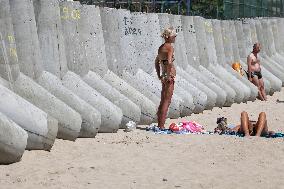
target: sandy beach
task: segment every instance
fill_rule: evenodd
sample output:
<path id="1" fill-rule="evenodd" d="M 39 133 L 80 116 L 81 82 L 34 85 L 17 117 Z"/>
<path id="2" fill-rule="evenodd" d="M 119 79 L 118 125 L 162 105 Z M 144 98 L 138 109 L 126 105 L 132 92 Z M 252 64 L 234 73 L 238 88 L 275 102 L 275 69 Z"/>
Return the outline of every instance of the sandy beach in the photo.
<path id="1" fill-rule="evenodd" d="M 38 189 L 42 188 L 59 189 L 97 188 L 102 189 L 132 189 L 180 188 L 235 188 L 280 189 L 284 188 L 284 142 L 283 138 L 272 139 L 251 137 L 247 138 L 232 136 L 202 135 L 158 135 L 144 131 L 145 126 L 139 126 L 135 131 L 126 133 L 121 130 L 116 134 L 99 134 L 93 139 L 78 139 L 74 142 L 60 140 L 56 140 L 51 152 L 39 151 L 26 151 L 21 162 L 0 167 L 0 189 Z M 188 120 L 193 120 L 205 126 L 206 130 L 212 130 L 216 125 L 216 118 L 222 116 L 227 117 L 229 123 L 239 123 L 240 114 L 244 109 L 250 114 L 252 119 L 256 119 L 259 112 L 263 111 L 267 113 L 269 129 L 279 132 L 284 132 L 284 91 L 282 87 L 282 91 L 269 97 L 267 102 L 259 101 L 237 104 L 224 108 L 215 108 L 211 111 L 206 111 L 202 114 L 197 114 L 177 120 L 167 120 L 167 123 L 175 121 Z"/>

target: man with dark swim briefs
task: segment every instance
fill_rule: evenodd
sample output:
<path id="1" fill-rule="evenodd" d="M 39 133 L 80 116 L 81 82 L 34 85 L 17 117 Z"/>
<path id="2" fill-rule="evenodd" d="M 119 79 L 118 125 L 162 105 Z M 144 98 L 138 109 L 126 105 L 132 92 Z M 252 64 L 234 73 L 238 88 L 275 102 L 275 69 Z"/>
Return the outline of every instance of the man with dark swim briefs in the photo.
<path id="1" fill-rule="evenodd" d="M 267 99 L 265 91 L 264 86 L 263 78 L 261 72 L 260 61 L 257 57 L 258 53 L 259 53 L 261 48 L 260 43 L 255 43 L 253 46 L 253 50 L 247 58 L 248 69 L 247 74 L 249 81 L 251 81 L 257 88 L 258 86 L 258 98 L 263 101 L 266 101 Z"/>
<path id="2" fill-rule="evenodd" d="M 169 28 L 165 29 L 162 35 L 165 41 L 159 48 L 158 50 L 158 54 L 155 61 L 155 67 L 157 74 L 158 78 L 160 79 L 162 84 L 161 99 L 160 104 L 158 108 L 157 114 L 158 122 L 158 126 L 161 130 L 165 128 L 164 124 L 166 119 L 168 109 L 170 104 L 174 89 L 174 82 L 176 74 L 176 71 L 173 63 L 174 59 L 174 50 L 171 44 L 175 42 L 176 33 L 173 27 Z"/>

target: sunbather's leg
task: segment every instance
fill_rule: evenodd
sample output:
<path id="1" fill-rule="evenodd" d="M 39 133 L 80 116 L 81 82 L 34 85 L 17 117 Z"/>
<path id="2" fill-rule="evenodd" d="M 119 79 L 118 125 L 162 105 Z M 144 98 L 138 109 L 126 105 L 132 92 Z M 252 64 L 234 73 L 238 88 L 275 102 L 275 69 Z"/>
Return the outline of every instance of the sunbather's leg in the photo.
<path id="1" fill-rule="evenodd" d="M 250 136 L 249 132 L 250 133 L 249 125 L 250 126 L 249 118 L 247 112 L 243 111 L 241 114 L 241 125 L 239 131 L 239 132 L 244 134 L 246 136 Z"/>
<path id="2" fill-rule="evenodd" d="M 263 134 L 268 134 L 268 129 L 267 125 L 266 114 L 263 112 L 262 111 L 259 115 L 258 120 L 255 126 L 256 128 L 255 127 L 256 131 L 255 136 L 261 136 Z"/>

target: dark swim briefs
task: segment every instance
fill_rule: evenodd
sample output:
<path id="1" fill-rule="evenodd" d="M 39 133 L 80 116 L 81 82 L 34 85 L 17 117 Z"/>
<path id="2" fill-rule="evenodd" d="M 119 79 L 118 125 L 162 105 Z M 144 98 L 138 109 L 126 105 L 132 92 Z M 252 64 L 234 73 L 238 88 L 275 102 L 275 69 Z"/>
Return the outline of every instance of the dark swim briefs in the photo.
<path id="1" fill-rule="evenodd" d="M 255 72 L 251 72 L 251 77 L 254 78 L 252 77 L 257 76 L 259 80 L 260 79 L 262 78 L 262 74 L 261 71 L 253 71 Z M 249 77 L 248 72 L 246 72 L 247 74 L 248 79 Z"/>

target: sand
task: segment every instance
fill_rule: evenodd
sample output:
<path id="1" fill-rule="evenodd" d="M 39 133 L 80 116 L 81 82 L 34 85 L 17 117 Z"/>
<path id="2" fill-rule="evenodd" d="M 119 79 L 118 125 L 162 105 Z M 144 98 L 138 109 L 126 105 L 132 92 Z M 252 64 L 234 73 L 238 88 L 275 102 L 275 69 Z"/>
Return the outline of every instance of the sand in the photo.
<path id="1" fill-rule="evenodd" d="M 275 139 L 259 138 L 255 137 L 245 138 L 230 136 L 204 135 L 156 135 L 142 129 L 146 126 L 138 126 L 142 128 L 126 134 L 121 130 L 116 134 L 100 134 L 94 139 L 78 139 L 74 142 L 60 140 L 56 140 L 51 152 L 39 151 L 26 151 L 21 162 L 5 166 L 0 166 L 0 189 L 38 189 L 42 188 L 57 189 L 63 188 L 77 189 L 81 188 L 86 189 L 128 189 L 184 188 L 231 188 L 284 189 L 284 142 L 282 138 Z M 252 118 L 256 119 L 259 112 L 263 111 L 267 113 L 269 129 L 284 133 L 284 89 L 282 92 L 276 93 L 266 102 L 259 101 L 237 104 L 224 108 L 215 108 L 211 111 L 206 111 L 202 114 L 195 115 L 177 120 L 167 120 L 167 123 L 182 120 L 193 120 L 205 126 L 207 130 L 213 130 L 217 117 L 222 116 L 228 117 L 228 123 L 238 123 L 241 111 L 244 110 L 248 111 Z"/>

